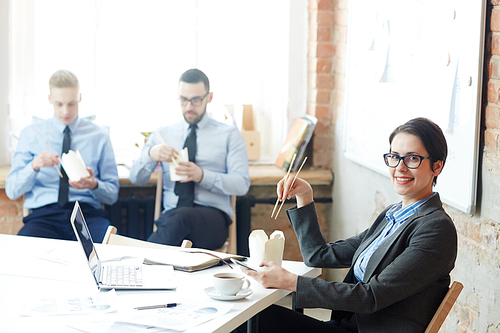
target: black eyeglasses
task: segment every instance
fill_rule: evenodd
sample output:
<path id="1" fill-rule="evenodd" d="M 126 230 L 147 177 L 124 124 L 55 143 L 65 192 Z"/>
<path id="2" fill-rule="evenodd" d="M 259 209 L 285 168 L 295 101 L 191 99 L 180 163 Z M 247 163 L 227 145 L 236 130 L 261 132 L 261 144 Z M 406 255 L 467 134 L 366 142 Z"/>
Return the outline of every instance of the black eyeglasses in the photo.
<path id="1" fill-rule="evenodd" d="M 384 157 L 385 164 L 389 167 L 394 168 L 398 166 L 401 160 L 403 160 L 403 162 L 407 168 L 411 169 L 415 169 L 419 167 L 424 159 L 426 159 L 433 160 L 429 157 L 425 157 L 418 155 L 412 154 L 410 155 L 400 156 L 396 154 L 388 153 L 383 155 Z"/>
<path id="2" fill-rule="evenodd" d="M 196 97 L 189 99 L 186 98 L 181 96 L 178 97 L 179 100 L 181 105 L 184 106 L 188 104 L 189 101 L 193 106 L 199 106 L 201 105 L 203 100 L 208 96 L 209 92 L 208 92 L 202 97 Z"/>

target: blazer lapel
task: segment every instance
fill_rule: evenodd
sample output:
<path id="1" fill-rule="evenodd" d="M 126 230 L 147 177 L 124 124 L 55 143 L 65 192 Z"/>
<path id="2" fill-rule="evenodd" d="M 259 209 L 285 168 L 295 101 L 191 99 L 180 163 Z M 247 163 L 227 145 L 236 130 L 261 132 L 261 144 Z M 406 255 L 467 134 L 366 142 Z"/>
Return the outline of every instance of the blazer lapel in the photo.
<path id="1" fill-rule="evenodd" d="M 376 229 L 364 240 L 363 241 L 355 252 L 352 261 L 352 265 L 350 266 L 353 266 L 356 261 L 361 253 L 378 237 L 383 230 L 387 224 L 389 222 L 385 219 L 385 215 L 388 210 L 392 207 L 392 205 L 388 207 L 382 212 L 381 212 L 377 218 L 376 222 L 381 221 L 379 220 L 383 219 L 383 222 L 379 222 L 379 223 Z"/>
<path id="2" fill-rule="evenodd" d="M 372 256 L 367 264 L 366 269 L 364 276 L 364 282 L 367 282 L 369 280 L 380 263 L 394 243 L 399 240 L 401 234 L 414 220 L 426 215 L 434 211 L 439 208 L 435 202 L 436 199 L 439 200 L 439 196 L 436 192 L 435 196 L 431 198 L 406 221 L 376 249 Z M 363 244 L 365 249 L 371 242 L 366 245 Z M 380 230 L 377 234 L 380 234 Z"/>

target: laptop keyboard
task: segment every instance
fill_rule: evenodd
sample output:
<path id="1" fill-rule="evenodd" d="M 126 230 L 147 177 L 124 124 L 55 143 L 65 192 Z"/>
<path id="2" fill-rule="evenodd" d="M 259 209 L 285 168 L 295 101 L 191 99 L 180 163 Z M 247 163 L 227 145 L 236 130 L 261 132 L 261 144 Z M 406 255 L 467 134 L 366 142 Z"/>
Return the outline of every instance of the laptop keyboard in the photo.
<path id="1" fill-rule="evenodd" d="M 111 265 L 107 265 L 102 267 L 102 278 L 101 284 L 112 287 L 131 286 L 139 286 L 139 287 L 143 285 L 142 267 L 138 266 L 125 266 Z"/>

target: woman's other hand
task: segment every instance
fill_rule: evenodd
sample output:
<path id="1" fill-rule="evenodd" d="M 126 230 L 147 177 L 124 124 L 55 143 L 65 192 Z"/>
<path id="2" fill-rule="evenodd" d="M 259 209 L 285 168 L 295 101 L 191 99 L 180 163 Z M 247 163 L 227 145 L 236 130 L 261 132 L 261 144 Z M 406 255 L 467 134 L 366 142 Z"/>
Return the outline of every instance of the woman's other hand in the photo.
<path id="1" fill-rule="evenodd" d="M 267 270 L 259 271 L 258 272 L 242 268 L 243 273 L 251 277 L 261 284 L 263 287 L 268 288 L 284 289 L 285 290 L 296 291 L 296 287 L 297 281 L 298 276 L 286 270 L 272 261 L 264 259 L 258 267 L 267 267 Z"/>

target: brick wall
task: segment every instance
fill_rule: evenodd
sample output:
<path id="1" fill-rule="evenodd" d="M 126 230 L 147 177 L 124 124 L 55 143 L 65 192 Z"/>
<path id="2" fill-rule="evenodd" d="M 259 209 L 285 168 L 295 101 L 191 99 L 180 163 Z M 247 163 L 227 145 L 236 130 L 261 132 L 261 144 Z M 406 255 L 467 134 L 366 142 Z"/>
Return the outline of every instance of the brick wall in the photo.
<path id="1" fill-rule="evenodd" d="M 333 146 L 333 117 L 336 98 L 335 93 L 334 69 L 338 66 L 333 66 L 338 57 L 335 46 L 336 41 L 340 38 L 338 32 L 334 27 L 338 12 L 334 8 L 334 1 L 330 0 L 309 0 L 309 38 L 308 61 L 308 96 L 307 113 L 317 118 L 318 122 L 315 131 L 314 144 L 313 151 L 321 151 L 321 154 L 313 152 L 313 166 L 321 168 L 332 168 Z"/>
<path id="2" fill-rule="evenodd" d="M 20 230 L 23 225 L 22 221 L 23 215 L 23 206 L 24 196 L 12 202 L 6 195 L 4 189 L 0 189 L 0 234 L 16 234 Z"/>

